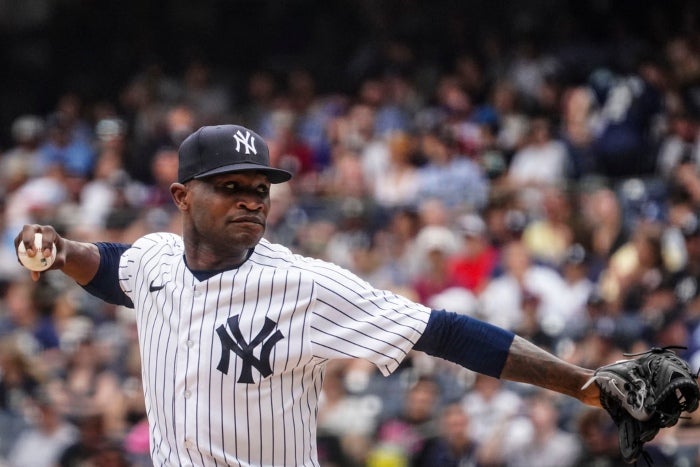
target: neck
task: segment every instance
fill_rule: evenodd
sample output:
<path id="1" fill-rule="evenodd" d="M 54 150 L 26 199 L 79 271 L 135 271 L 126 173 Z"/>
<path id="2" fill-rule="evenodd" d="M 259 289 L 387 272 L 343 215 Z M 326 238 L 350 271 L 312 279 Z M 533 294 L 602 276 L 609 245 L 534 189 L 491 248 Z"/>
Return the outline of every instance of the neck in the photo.
<path id="1" fill-rule="evenodd" d="M 249 249 L 237 250 L 230 250 L 223 253 L 220 251 L 215 251 L 202 245 L 192 246 L 186 244 L 185 251 L 185 257 L 187 265 L 190 270 L 202 271 L 213 270 L 222 270 L 236 268 L 245 262 L 249 255 Z"/>

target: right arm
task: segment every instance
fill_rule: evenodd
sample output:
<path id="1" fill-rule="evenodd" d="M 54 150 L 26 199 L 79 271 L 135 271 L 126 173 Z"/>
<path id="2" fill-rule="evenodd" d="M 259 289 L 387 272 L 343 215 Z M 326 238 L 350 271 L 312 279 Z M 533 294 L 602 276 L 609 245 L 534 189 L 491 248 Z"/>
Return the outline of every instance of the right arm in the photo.
<path id="1" fill-rule="evenodd" d="M 93 243 L 74 241 L 62 237 L 50 226 L 26 225 L 14 241 L 16 246 L 23 241 L 29 257 L 38 254 L 51 255 L 51 243 L 56 244 L 56 258 L 50 269 L 59 270 L 73 279 L 89 293 L 107 302 L 133 308 L 133 301 L 121 290 L 119 278 L 119 263 L 122 254 L 128 249 L 130 245 L 117 243 Z M 33 244 L 35 233 L 42 233 L 42 251 L 36 251 Z M 37 281 L 42 273 L 31 271 L 32 279 Z"/>
<path id="2" fill-rule="evenodd" d="M 84 286 L 92 280 L 99 269 L 100 261 L 100 253 L 96 245 L 91 243 L 74 241 L 61 237 L 52 226 L 25 225 L 14 241 L 15 249 L 21 241 L 25 246 L 28 256 L 32 257 L 38 254 L 44 254 L 47 258 L 51 253 L 51 243 L 56 245 L 56 258 L 50 269 L 55 270 L 60 270 L 79 284 Z M 36 233 L 42 233 L 42 250 L 38 252 L 34 246 L 34 237 Z M 37 281 L 42 273 L 31 271 L 32 279 Z"/>

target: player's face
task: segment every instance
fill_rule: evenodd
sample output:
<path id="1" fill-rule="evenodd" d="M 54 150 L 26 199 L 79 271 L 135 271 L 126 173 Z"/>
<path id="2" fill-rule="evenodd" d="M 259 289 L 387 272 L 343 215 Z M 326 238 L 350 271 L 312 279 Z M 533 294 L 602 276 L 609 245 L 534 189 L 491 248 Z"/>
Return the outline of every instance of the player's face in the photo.
<path id="1" fill-rule="evenodd" d="M 199 180 L 193 180 L 187 184 L 187 207 L 186 214 L 189 220 L 186 234 L 192 236 L 191 240 L 205 243 L 212 247 L 225 251 L 246 250 L 255 246 L 263 236 L 270 205 L 270 184 L 265 175 L 254 171 L 218 175 Z"/>

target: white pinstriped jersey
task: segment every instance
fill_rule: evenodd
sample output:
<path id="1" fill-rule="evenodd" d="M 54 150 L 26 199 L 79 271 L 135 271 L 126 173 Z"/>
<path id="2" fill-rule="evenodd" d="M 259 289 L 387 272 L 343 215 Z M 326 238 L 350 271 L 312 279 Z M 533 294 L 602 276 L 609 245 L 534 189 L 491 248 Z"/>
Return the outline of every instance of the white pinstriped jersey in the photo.
<path id="1" fill-rule="evenodd" d="M 395 370 L 424 330 L 431 310 L 390 292 L 378 290 L 349 272 L 326 262 L 294 255 L 287 248 L 262 240 L 248 260 L 238 268 L 217 274 L 205 281 L 198 281 L 185 266 L 182 238 L 171 233 L 156 233 L 141 238 L 120 257 L 120 287 L 132 300 L 136 308 L 144 387 L 150 431 L 151 453 L 155 465 L 317 466 L 315 415 L 326 362 L 334 358 L 358 357 L 372 361 L 386 376 Z"/>

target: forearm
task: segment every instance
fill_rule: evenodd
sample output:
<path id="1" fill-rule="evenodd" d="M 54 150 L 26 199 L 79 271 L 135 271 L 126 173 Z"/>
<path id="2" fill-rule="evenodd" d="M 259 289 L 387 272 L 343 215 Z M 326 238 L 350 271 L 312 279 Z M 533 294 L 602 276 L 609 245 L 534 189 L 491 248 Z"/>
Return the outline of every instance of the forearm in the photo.
<path id="1" fill-rule="evenodd" d="M 62 272 L 76 281 L 79 285 L 86 285 L 91 281 L 97 272 L 100 264 L 100 252 L 95 244 L 74 241 L 63 239 L 62 242 L 64 247 L 65 257 L 65 261 L 61 269 Z"/>
<path id="2" fill-rule="evenodd" d="M 513 381 L 530 384 L 555 391 L 575 398 L 586 404 L 600 407 L 598 387 L 594 384 L 590 385 L 584 390 L 581 389 L 593 374 L 593 370 L 583 368 L 564 361 L 517 335 L 511 345 L 505 364 L 501 373 L 501 378 Z"/>
<path id="3" fill-rule="evenodd" d="M 573 397 L 589 405 L 600 407 L 598 386 L 594 384 L 588 385 L 585 390 L 582 388 L 592 375 L 593 371 L 568 363 L 552 354 L 511 332 L 476 319 L 442 310 L 433 310 L 429 321 L 421 337 L 413 348 L 458 364 L 474 371 L 503 379 L 535 385 Z"/>

